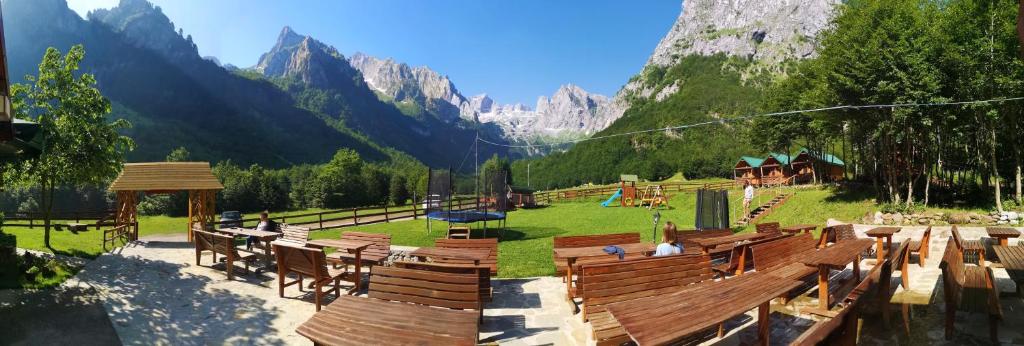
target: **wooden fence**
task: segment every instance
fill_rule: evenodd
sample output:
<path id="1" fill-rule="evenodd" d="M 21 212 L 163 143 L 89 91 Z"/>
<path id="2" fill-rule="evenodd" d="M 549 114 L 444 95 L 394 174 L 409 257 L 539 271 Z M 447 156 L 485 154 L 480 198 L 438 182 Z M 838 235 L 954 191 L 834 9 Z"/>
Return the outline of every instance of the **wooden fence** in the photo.
<path id="1" fill-rule="evenodd" d="M 590 197 L 607 197 L 618 190 L 621 187 L 618 184 L 605 186 L 589 188 L 568 189 L 545 191 L 539 191 L 534 194 L 535 198 L 538 203 L 543 202 L 549 204 L 553 202 L 582 199 Z M 730 181 L 713 183 L 697 183 L 691 182 L 671 183 L 655 184 L 657 183 L 637 184 L 638 191 L 641 191 L 648 186 L 660 185 L 664 192 L 695 192 L 700 189 L 729 189 L 736 186 L 734 182 Z"/>
<path id="2" fill-rule="evenodd" d="M 297 214 L 273 216 L 269 217 L 274 221 L 300 227 L 307 227 L 313 230 L 322 230 L 380 223 L 387 223 L 392 221 L 412 219 L 414 220 L 425 216 L 426 212 L 418 202 L 409 205 L 397 206 L 381 206 L 343 209 Z M 460 210 L 477 209 L 481 207 L 476 198 L 461 197 L 452 200 L 452 210 Z M 241 220 L 242 227 L 255 227 L 259 221 L 259 218 L 247 218 Z M 218 225 L 238 223 L 240 221 L 215 221 L 214 225 Z"/>
<path id="3" fill-rule="evenodd" d="M 101 226 L 113 225 L 113 220 L 114 210 L 106 211 L 67 212 L 56 212 L 51 214 L 51 220 L 72 221 L 76 223 L 82 223 L 95 224 L 97 229 Z M 2 226 L 35 228 L 33 227 L 42 227 L 44 223 L 43 213 L 39 212 L 17 212 L 5 216 L 2 221 Z"/>

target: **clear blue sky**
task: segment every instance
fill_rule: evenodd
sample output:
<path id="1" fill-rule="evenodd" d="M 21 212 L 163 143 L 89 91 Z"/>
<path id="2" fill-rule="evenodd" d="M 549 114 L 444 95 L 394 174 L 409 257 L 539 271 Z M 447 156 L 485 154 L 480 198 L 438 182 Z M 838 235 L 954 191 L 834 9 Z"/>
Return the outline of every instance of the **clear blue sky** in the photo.
<path id="1" fill-rule="evenodd" d="M 309 35 L 335 47 L 348 56 L 358 51 L 382 58 L 390 57 L 413 66 L 425 65 L 450 77 L 463 94 L 468 96 L 486 92 L 499 103 L 524 103 L 533 107 L 538 96 L 551 94 L 562 84 L 573 83 L 589 91 L 609 95 L 613 94 L 633 75 L 638 73 L 660 39 L 670 28 L 680 11 L 681 0 L 614 1 L 610 0 L 550 1 L 542 0 L 490 1 L 459 0 L 285 1 L 250 0 L 152 0 L 179 27 L 192 36 L 203 56 L 216 56 L 220 61 L 243 67 L 255 65 L 260 54 L 270 49 L 282 27 L 288 25 L 301 34 Z M 69 6 L 84 16 L 91 9 L 113 7 L 118 0 L 68 0 Z"/>

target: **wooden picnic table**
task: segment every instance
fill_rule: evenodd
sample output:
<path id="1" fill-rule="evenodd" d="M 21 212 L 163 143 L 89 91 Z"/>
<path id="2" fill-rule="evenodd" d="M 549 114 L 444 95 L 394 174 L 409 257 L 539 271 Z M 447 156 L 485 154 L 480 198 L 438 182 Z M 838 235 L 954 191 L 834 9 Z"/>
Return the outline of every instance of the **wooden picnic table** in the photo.
<path id="1" fill-rule="evenodd" d="M 310 339 L 315 345 L 369 345 L 382 343 L 400 345 L 476 345 L 478 338 L 478 324 L 479 312 L 474 310 L 456 310 L 371 298 L 365 298 L 343 295 L 295 329 L 300 334 Z"/>
<path id="2" fill-rule="evenodd" d="M 703 254 L 709 254 L 711 248 L 720 245 L 736 243 L 749 240 L 754 240 L 772 236 L 770 233 L 747 233 L 745 234 L 736 234 L 728 236 L 708 238 L 703 238 L 693 239 L 694 242 L 701 246 Z"/>
<path id="3" fill-rule="evenodd" d="M 817 250 L 812 253 L 808 253 L 799 257 L 798 261 L 807 265 L 818 267 L 818 279 L 819 305 L 818 309 L 806 309 L 804 311 L 830 317 L 835 317 L 829 312 L 830 300 L 828 289 L 830 272 L 834 269 L 842 270 L 852 261 L 854 278 L 857 283 L 861 280 L 859 263 L 861 259 L 861 253 L 873 245 L 873 241 L 869 239 L 858 239 L 840 242 L 832 246 Z"/>
<path id="4" fill-rule="evenodd" d="M 818 226 L 811 224 L 799 224 L 795 225 L 792 225 L 780 228 L 782 232 L 795 234 L 802 231 L 805 233 L 810 233 L 815 230 Z"/>
<path id="5" fill-rule="evenodd" d="M 876 265 L 881 265 L 886 253 L 892 250 L 892 235 L 901 231 L 901 227 L 877 227 L 864 233 L 868 236 L 876 238 L 876 250 L 877 258 Z M 886 239 L 886 248 L 883 248 L 883 239 Z"/>
<path id="6" fill-rule="evenodd" d="M 361 252 L 374 243 L 367 241 L 340 239 L 316 239 L 314 240 L 309 240 L 304 244 L 308 247 L 319 248 L 329 247 L 337 249 L 339 251 L 344 251 L 355 255 L 354 272 L 347 275 L 346 280 L 353 282 L 354 286 L 349 291 L 350 294 L 358 291 L 361 286 Z"/>
<path id="7" fill-rule="evenodd" d="M 695 333 L 711 328 L 732 318 L 754 308 L 758 308 L 758 325 L 759 345 L 769 345 L 769 328 L 770 300 L 800 286 L 803 283 L 793 280 L 780 278 L 756 272 L 749 274 L 719 281 L 708 281 L 688 286 L 682 287 L 677 291 L 669 294 L 637 299 L 609 305 L 607 309 L 622 326 L 632 340 L 641 346 L 650 345 L 663 345 L 677 342 Z"/>
<path id="8" fill-rule="evenodd" d="M 473 261 L 475 265 L 480 265 L 481 260 L 486 260 L 490 254 L 490 249 L 464 248 L 429 247 L 422 247 L 413 251 L 409 255 L 423 260 L 426 258 L 450 260 L 460 260 Z"/>
<path id="9" fill-rule="evenodd" d="M 1010 277 L 1016 283 L 1018 296 L 1024 297 L 1024 273 L 1024 246 L 1017 246 L 995 245 L 993 250 Z"/>
<path id="10" fill-rule="evenodd" d="M 255 253 L 257 254 L 263 263 L 263 267 L 255 269 L 258 273 L 262 270 L 269 271 L 273 271 L 272 265 L 273 257 L 269 243 L 274 240 L 280 237 L 281 233 L 276 232 L 262 231 L 253 229 L 234 227 L 227 228 L 216 229 L 213 231 L 230 235 L 234 237 L 245 237 L 252 236 L 257 238 L 262 242 L 266 242 L 268 245 L 264 247 L 264 254 Z"/>
<path id="11" fill-rule="evenodd" d="M 568 299 L 572 300 L 574 296 L 573 291 L 572 279 L 573 275 L 573 268 L 577 259 L 583 257 L 618 256 L 615 254 L 607 254 L 604 250 L 605 246 L 591 246 L 589 247 L 555 248 L 554 253 L 557 258 L 562 258 L 567 261 L 566 280 Z M 641 253 L 648 255 L 654 252 L 656 248 L 655 244 L 647 243 L 628 243 L 626 244 L 610 244 L 606 246 L 614 245 L 623 249 L 626 254 L 637 253 Z"/>
<path id="12" fill-rule="evenodd" d="M 993 238 L 997 238 L 999 245 L 1005 246 L 1008 245 L 1008 238 L 1016 238 L 1021 236 L 1021 232 L 1011 227 L 986 227 L 986 230 L 989 236 Z"/>

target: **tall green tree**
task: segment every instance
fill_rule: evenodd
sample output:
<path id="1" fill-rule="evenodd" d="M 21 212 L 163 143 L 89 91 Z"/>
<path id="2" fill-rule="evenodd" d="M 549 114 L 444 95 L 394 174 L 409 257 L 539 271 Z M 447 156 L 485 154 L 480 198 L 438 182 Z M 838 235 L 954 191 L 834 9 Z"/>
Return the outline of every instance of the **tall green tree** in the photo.
<path id="1" fill-rule="evenodd" d="M 133 141 L 117 132 L 131 126 L 123 119 L 111 121 L 107 116 L 111 109 L 111 103 L 95 88 L 96 80 L 92 74 L 78 73 L 79 65 L 86 53 L 82 45 L 75 45 L 64 55 L 54 47 L 47 49 L 40 64 L 37 76 L 26 76 L 27 84 L 17 84 L 12 87 L 12 101 L 16 117 L 35 121 L 40 124 L 43 140 L 41 155 L 18 164 L 15 183 L 38 188 L 40 196 L 40 206 L 44 221 L 44 244 L 49 247 L 55 189 L 59 186 L 76 186 L 99 185 L 107 182 L 116 176 L 123 165 L 125 153 L 133 148 Z"/>

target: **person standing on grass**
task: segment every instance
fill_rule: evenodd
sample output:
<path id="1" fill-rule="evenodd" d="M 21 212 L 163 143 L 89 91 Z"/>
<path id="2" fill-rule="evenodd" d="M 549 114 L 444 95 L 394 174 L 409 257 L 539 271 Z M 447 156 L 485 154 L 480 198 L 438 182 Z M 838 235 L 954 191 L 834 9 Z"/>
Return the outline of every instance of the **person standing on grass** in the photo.
<path id="1" fill-rule="evenodd" d="M 676 242 L 676 234 L 677 230 L 675 225 L 669 220 L 663 228 L 662 241 L 656 248 L 654 256 L 664 256 L 676 254 L 681 254 L 683 251 L 683 245 Z"/>
<path id="2" fill-rule="evenodd" d="M 743 207 L 744 211 L 743 218 L 745 219 L 749 217 L 750 213 L 750 204 L 754 197 L 755 191 L 753 186 L 749 180 L 745 180 L 744 185 L 744 192 Z"/>
<path id="3" fill-rule="evenodd" d="M 256 230 L 261 231 L 275 232 L 279 232 L 277 223 L 274 221 L 269 219 L 269 211 L 263 211 L 260 215 L 260 221 L 256 227 Z M 254 243 L 259 243 L 259 238 L 253 236 L 249 236 L 246 241 L 246 249 L 251 250 Z"/>

